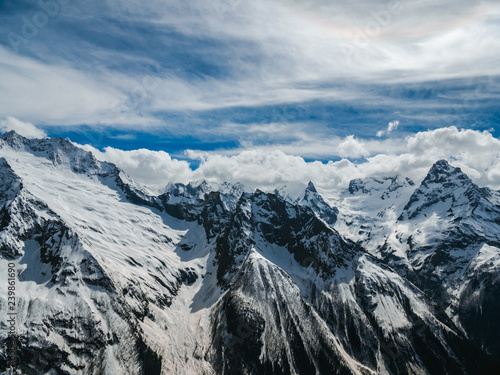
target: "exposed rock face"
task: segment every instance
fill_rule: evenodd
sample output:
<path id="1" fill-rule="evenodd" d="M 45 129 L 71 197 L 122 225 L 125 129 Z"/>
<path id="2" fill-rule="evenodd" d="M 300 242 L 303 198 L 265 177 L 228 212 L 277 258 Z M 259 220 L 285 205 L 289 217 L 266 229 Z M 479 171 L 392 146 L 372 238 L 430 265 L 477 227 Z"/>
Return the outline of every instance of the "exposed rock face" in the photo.
<path id="1" fill-rule="evenodd" d="M 205 182 L 169 185 L 162 195 L 155 196 L 134 182 L 112 164 L 102 162 L 62 139 L 28 140 L 12 132 L 0 137 L 0 267 L 4 269 L 13 261 L 18 271 L 17 304 L 19 363 L 25 373 L 92 374 L 491 374 L 500 372 L 498 346 L 498 255 L 499 193 L 476 187 L 463 173 L 440 160 L 417 190 L 409 179 L 386 178 L 352 182 L 346 195 L 352 198 L 370 196 L 375 205 L 393 213 L 394 229 L 383 231 L 377 229 L 382 216 L 362 222 L 328 205 L 311 182 L 297 199 L 234 185 Z M 352 221 L 350 228 L 363 225 L 373 234 L 358 241 L 346 230 L 347 239 L 334 228 L 347 229 L 346 220 Z M 362 246 L 383 235 L 383 242 L 371 254 Z M 1 285 L 1 312 L 6 313 L 5 285 Z M 432 219 L 439 228 L 422 233 Z M 7 346 L 6 330 L 1 331 L 2 348 Z M 0 371 L 6 370 L 7 363 L 2 359 Z"/>
<path id="2" fill-rule="evenodd" d="M 499 285 L 500 255 L 500 193 L 486 188 L 479 188 L 458 168 L 453 167 L 442 159 L 433 166 L 424 180 L 411 197 L 398 219 L 398 228 L 381 251 L 389 263 L 406 273 L 408 278 L 434 298 L 465 331 L 471 339 L 490 353 L 500 357 L 498 338 L 500 334 L 499 312 L 500 302 Z"/>
<path id="3" fill-rule="evenodd" d="M 498 301 L 500 258 L 500 193 L 487 188 L 481 188 L 474 184 L 467 175 L 444 160 L 436 161 L 419 187 L 398 183 L 395 190 L 381 183 L 386 179 L 353 180 L 339 205 L 340 209 L 345 212 L 336 228 L 347 237 L 355 240 L 420 288 L 435 300 L 439 306 L 466 334 L 474 343 L 496 357 L 500 358 L 498 338 L 500 333 Z"/>

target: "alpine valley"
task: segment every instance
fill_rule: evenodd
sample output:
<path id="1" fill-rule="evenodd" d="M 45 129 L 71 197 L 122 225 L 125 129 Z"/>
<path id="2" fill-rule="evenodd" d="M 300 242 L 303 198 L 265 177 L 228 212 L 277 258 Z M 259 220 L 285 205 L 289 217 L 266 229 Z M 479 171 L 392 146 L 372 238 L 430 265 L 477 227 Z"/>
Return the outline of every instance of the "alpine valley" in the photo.
<path id="1" fill-rule="evenodd" d="M 97 160 L 92 154 L 63 139 L 27 139 L 11 131 L 0 136 L 0 275 L 1 346 L 0 371 L 8 371 L 8 346 L 16 343 L 18 374 L 140 375 L 181 374 L 298 374 L 302 375 L 325 374 L 500 374 L 500 192 L 478 186 L 461 171 L 444 160 L 437 161 L 421 183 L 400 175 L 353 180 L 346 190 L 324 193 L 310 182 L 299 191 L 282 186 L 269 193 L 240 185 L 205 181 L 168 184 L 160 195 L 134 182 L 115 165 Z M 7 272 L 10 263 L 16 270 L 16 335 L 9 338 Z"/>

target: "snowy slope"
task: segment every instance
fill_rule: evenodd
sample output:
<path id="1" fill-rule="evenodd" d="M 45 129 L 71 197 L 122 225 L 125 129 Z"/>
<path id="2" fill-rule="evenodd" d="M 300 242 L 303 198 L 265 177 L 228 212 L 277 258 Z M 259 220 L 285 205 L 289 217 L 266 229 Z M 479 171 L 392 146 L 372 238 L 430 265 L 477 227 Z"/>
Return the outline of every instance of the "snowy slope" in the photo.
<path id="1" fill-rule="evenodd" d="M 466 324 L 445 314 L 439 305 L 417 287 L 332 227 L 342 228 L 355 241 L 356 234 L 346 223 L 351 220 L 354 226 L 366 225 L 371 214 L 392 206 L 391 217 L 378 216 L 370 228 L 381 238 L 412 218 L 396 211 L 418 212 L 404 202 L 415 188 L 409 180 L 395 178 L 357 182 L 339 203 L 346 213 L 329 206 L 311 182 L 294 199 L 283 194 L 287 189 L 278 189 L 274 195 L 242 186 L 201 181 L 186 184 L 170 184 L 158 197 L 134 182 L 112 164 L 100 162 L 86 152 L 61 139 L 28 140 L 12 132 L 0 136 L 0 267 L 5 270 L 9 261 L 14 261 L 19 271 L 18 292 L 18 324 L 20 353 L 25 373 L 110 374 L 480 374 L 500 372 L 499 364 L 469 341 L 459 327 Z M 490 297 L 489 280 L 479 294 L 471 294 L 476 275 L 496 269 L 498 253 L 491 234 L 463 274 L 471 275 L 453 296 L 464 295 L 454 306 L 470 313 Z M 483 221 L 491 206 L 478 204 L 476 219 L 467 223 L 469 227 Z M 395 251 L 373 245 L 375 255 L 408 253 L 403 246 Z M 5 285 L 0 285 L 0 311 L 6 323 Z M 362 225 L 355 219 L 367 204 L 371 204 Z M 386 260 L 392 264 L 411 264 L 413 257 L 405 257 L 403 263 Z M 478 189 L 492 202 L 497 195 Z M 6 332 L 3 328 L 0 338 L 5 345 Z M 455 213 L 469 211 L 461 205 Z M 5 370 L 6 362 L 0 359 L 1 370 Z M 372 235 L 359 242 L 368 244 Z"/>
<path id="2" fill-rule="evenodd" d="M 282 186 L 274 190 L 274 194 L 287 201 L 293 204 L 295 204 L 310 208 L 318 217 L 326 222 L 331 226 L 335 225 L 339 211 L 337 207 L 331 206 L 325 201 L 323 197 L 318 191 L 313 183 L 310 180 L 305 189 L 302 184 L 298 184 L 289 186 Z"/>
<path id="3" fill-rule="evenodd" d="M 500 334 L 500 325 L 496 323 L 500 317 L 499 271 L 500 265 L 500 193 L 486 188 L 479 188 L 458 168 L 452 166 L 442 159 L 436 163 L 418 188 L 414 192 L 398 218 L 393 232 L 387 237 L 387 241 L 380 249 L 382 255 L 387 262 L 398 269 L 437 300 L 474 341 L 491 353 L 500 356 L 500 346 L 497 338 Z"/>
<path id="4" fill-rule="evenodd" d="M 386 238 L 394 229 L 395 223 L 415 188 L 414 183 L 411 179 L 398 176 L 376 178 L 356 179 L 351 181 L 348 188 L 342 191 L 336 196 L 331 197 L 332 203 L 339 207 L 339 216 L 335 227 L 341 234 L 363 246 L 373 254 L 377 255 L 377 248 L 385 242 Z"/>
<path id="5" fill-rule="evenodd" d="M 117 187 L 116 176 L 108 174 L 108 164 L 103 172 L 99 165 L 91 163 L 79 163 L 87 168 L 74 169 L 72 155 L 64 155 L 60 164 L 46 157 L 48 152 L 34 151 L 28 147 L 15 150 L 3 146 L 2 153 L 9 162 L 29 195 L 59 220 L 64 229 L 54 231 L 52 241 L 57 240 L 66 230 L 71 232 L 75 240 L 63 249 L 69 254 L 61 257 L 65 262 L 67 257 L 75 257 L 71 264 L 79 270 L 81 262 L 97 263 L 108 279 L 105 283 L 115 304 L 125 309 L 124 316 L 130 330 L 137 331 L 132 339 L 126 339 L 126 329 L 115 329 L 112 333 L 124 338 L 127 348 L 144 339 L 156 350 L 157 343 L 145 336 L 138 334 L 142 329 L 157 331 L 160 326 L 150 321 L 155 315 L 150 310 L 152 305 L 163 313 L 170 304 L 181 286 L 198 276 L 200 269 L 206 268 L 207 256 L 202 250 L 194 258 L 186 258 L 178 245 L 181 240 L 192 248 L 203 247 L 204 229 L 195 224 L 183 223 L 157 211 L 128 202 L 123 191 Z M 83 278 L 85 283 L 68 289 L 65 294 L 75 295 L 75 302 L 59 297 L 62 302 L 54 305 L 51 297 L 37 290 L 39 284 L 45 292 L 45 283 L 21 284 L 34 289 L 27 293 L 20 287 L 19 294 L 22 301 L 36 300 L 33 295 L 45 295 L 44 319 L 49 319 L 62 304 L 67 303 L 70 309 L 65 319 L 71 320 L 74 315 L 92 314 L 78 311 L 72 314 L 72 306 L 85 306 L 90 298 L 77 289 L 94 289 L 79 271 L 74 271 L 77 278 Z M 22 232 L 15 228 L 8 233 L 2 231 L 2 237 L 19 240 L 19 246 L 7 245 L 11 252 L 15 249 L 25 257 L 34 261 L 19 268 L 27 268 L 20 276 L 20 281 L 24 281 L 23 274 L 30 274 L 32 278 L 46 280 L 50 275 L 45 276 L 42 266 L 40 275 L 37 270 L 41 262 L 36 255 L 27 255 L 24 246 L 34 252 L 38 251 L 34 243 L 25 241 Z M 114 357 L 114 360 L 126 368 L 130 367 L 130 371 L 108 369 L 108 373 L 139 373 L 139 347 L 128 361 Z M 183 320 L 184 316 L 173 316 L 163 314 L 162 320 Z M 19 321 L 19 327 L 33 324 L 28 315 L 25 321 Z M 90 368 L 82 367 L 79 373 L 93 373 Z M 200 231 L 202 235 L 188 236 L 189 231 Z M 99 309 L 113 313 L 115 309 L 103 306 Z M 35 214 L 50 215 L 34 207 Z M 68 153 L 80 153 L 79 149 L 69 148 Z M 23 208 L 20 214 L 24 216 L 28 208 Z M 81 248 L 82 254 L 77 255 L 76 248 Z M 55 288 L 53 293 L 60 293 L 59 288 Z M 108 350 L 111 362 L 113 352 Z M 51 232 L 42 228 L 38 232 Z M 100 301 L 103 297 L 90 297 Z M 85 358 L 80 362 L 89 364 Z M 112 319 L 106 316 L 103 321 Z M 163 342 L 164 336 L 157 339 Z M 173 321 L 173 327 L 179 322 Z"/>
<path id="6" fill-rule="evenodd" d="M 500 335 L 499 316 L 499 277 L 500 193 L 486 188 L 478 188 L 461 170 L 442 160 L 435 163 L 419 187 L 407 178 L 389 177 L 359 179 L 351 181 L 349 188 L 339 193 L 330 194 L 328 202 L 338 207 L 340 212 L 335 227 L 341 234 L 366 248 L 369 252 L 395 269 L 401 275 L 409 279 L 431 296 L 456 324 L 480 347 L 500 358 L 500 345 L 497 339 Z"/>
<path id="7" fill-rule="evenodd" d="M 61 218 L 44 203 L 25 189 L 13 180 L 11 199 L 4 202 L 3 208 L 6 212 L 2 225 L 0 237 L 2 256 L 0 264 L 3 274 L 7 274 L 7 263 L 14 262 L 19 275 L 16 289 L 18 344 L 22 349 L 20 356 L 21 369 L 27 373 L 34 369 L 44 372 L 51 368 L 70 373 L 110 374 L 129 370 L 131 374 L 139 373 L 142 352 L 141 343 L 135 333 L 136 328 L 128 322 L 129 312 L 116 297 L 115 287 L 109 275 L 87 249 L 75 232 L 63 222 Z M 4 182 L 6 175 L 15 176 L 8 164 L 2 160 L 0 173 Z M 7 294 L 6 283 L 2 283 L 0 292 L 3 299 Z M 2 325 L 6 320 L 6 304 L 2 303 Z M 115 340 L 119 331 L 122 341 Z M 2 341 L 6 331 L 2 330 Z"/>
<path id="8" fill-rule="evenodd" d="M 238 374 L 251 369 L 251 373 L 351 373 L 355 374 L 404 373 L 474 373 L 478 366 L 461 359 L 466 351 L 481 356 L 434 303 L 414 286 L 389 269 L 352 242 L 343 240 L 338 233 L 307 208 L 290 204 L 275 195 L 257 191 L 254 195 L 243 195 L 230 220 L 230 224 L 217 240 L 216 259 L 225 261 L 219 265 L 218 280 L 227 292 L 217 305 L 214 315 L 215 337 L 211 354 L 219 373 Z"/>

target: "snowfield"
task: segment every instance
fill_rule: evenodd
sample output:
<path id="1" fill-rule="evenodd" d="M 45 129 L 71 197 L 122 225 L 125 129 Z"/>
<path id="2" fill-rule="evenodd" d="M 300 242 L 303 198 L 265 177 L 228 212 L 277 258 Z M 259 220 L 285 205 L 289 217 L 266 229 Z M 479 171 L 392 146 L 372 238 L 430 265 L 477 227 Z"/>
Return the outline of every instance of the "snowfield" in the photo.
<path id="1" fill-rule="evenodd" d="M 0 136 L 0 270 L 6 275 L 8 264 L 14 262 L 17 272 L 17 342 L 20 348 L 19 368 L 30 374 L 483 374 L 500 372 L 499 322 L 500 222 L 500 193 L 475 186 L 459 169 L 439 160 L 419 186 L 407 178 L 399 176 L 353 180 L 346 191 L 317 190 L 312 181 L 278 188 L 273 192 L 256 191 L 244 185 L 198 181 L 189 184 L 169 183 L 159 196 L 136 183 L 112 164 L 97 161 L 92 155 L 61 139 L 28 140 L 12 132 Z M 1 339 L 7 348 L 7 283 L 0 283 Z M 1 371 L 8 369 L 6 359 L 0 359 Z"/>

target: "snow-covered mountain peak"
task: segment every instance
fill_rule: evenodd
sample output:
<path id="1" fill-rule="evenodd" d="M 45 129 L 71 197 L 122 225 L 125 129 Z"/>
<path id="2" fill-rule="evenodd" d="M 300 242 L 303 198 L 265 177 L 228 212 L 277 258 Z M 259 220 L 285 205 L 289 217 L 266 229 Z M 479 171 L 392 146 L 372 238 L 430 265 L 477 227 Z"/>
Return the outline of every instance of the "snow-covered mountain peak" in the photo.
<path id="1" fill-rule="evenodd" d="M 21 149 L 24 147 L 25 141 L 26 138 L 23 137 L 13 130 L 1 134 L 0 136 L 0 145 L 5 144 L 15 149 Z"/>
<path id="2" fill-rule="evenodd" d="M 344 267 L 360 249 L 352 243 L 343 240 L 339 234 L 314 212 L 308 207 L 291 203 L 273 193 L 268 193 L 258 189 L 253 193 L 243 193 L 231 217 L 218 240 L 216 259 L 220 262 L 218 278 L 222 285 L 226 285 L 232 277 L 236 274 L 251 253 L 256 250 L 260 257 L 285 265 L 284 259 L 293 258 L 297 262 L 294 267 L 308 267 L 312 265 L 315 270 L 324 277 L 328 277 L 334 274 L 339 267 Z"/>
<path id="3" fill-rule="evenodd" d="M 308 207 L 312 209 L 318 217 L 324 220 L 332 227 L 336 222 L 339 211 L 337 207 L 333 207 L 328 204 L 317 190 L 314 184 L 310 181 L 305 191 L 302 199 L 298 202 L 300 205 Z"/>
<path id="4" fill-rule="evenodd" d="M 426 216 L 437 215 L 443 218 L 449 217 L 455 219 L 464 217 L 471 214 L 482 200 L 486 199 L 494 193 L 486 188 L 479 188 L 460 168 L 454 167 L 444 160 L 440 160 L 434 164 L 421 184 L 414 192 L 404 209 L 399 219 L 400 221 L 414 218 L 420 215 Z"/>
<path id="5" fill-rule="evenodd" d="M 487 188 L 480 188 L 459 168 L 455 167 L 445 160 L 439 160 L 432 167 L 418 188 L 414 191 L 397 220 L 391 222 L 392 232 L 385 235 L 385 240 L 379 247 L 381 257 L 427 293 L 435 298 L 436 302 L 468 332 L 473 340 L 491 353 L 500 354 L 497 337 L 500 330 L 500 324 L 491 323 L 498 320 L 484 317 L 498 314 L 499 305 L 497 301 L 500 289 L 500 279 L 497 272 L 500 266 L 500 193 Z M 497 332 L 496 337 L 487 334 L 491 330 Z"/>
<path id="6" fill-rule="evenodd" d="M 290 184 L 279 187 L 273 191 L 275 194 L 282 199 L 292 204 L 299 205 L 311 208 L 316 215 L 326 221 L 330 225 L 334 225 L 337 219 L 338 209 L 329 205 L 318 191 L 312 180 L 306 185 L 299 183 Z"/>
<path id="7" fill-rule="evenodd" d="M 14 151 L 27 152 L 38 157 L 44 157 L 51 161 L 54 166 L 65 166 L 77 173 L 84 173 L 92 175 L 100 175 L 102 176 L 120 173 L 118 168 L 110 163 L 98 161 L 91 152 L 81 149 L 68 140 L 60 138 L 28 139 L 18 134 L 14 131 L 10 131 L 0 136 L 3 143 Z"/>
<path id="8" fill-rule="evenodd" d="M 423 186 L 429 186 L 432 184 L 441 184 L 445 185 L 450 186 L 454 184 L 456 185 L 471 184 L 472 182 L 470 179 L 460 168 L 450 165 L 448 161 L 444 160 L 439 160 L 432 166 L 422 183 Z"/>
<path id="9" fill-rule="evenodd" d="M 306 191 L 311 191 L 309 192 L 317 193 L 317 190 L 315 186 L 312 181 L 309 181 L 309 182 L 306 188 Z"/>
<path id="10" fill-rule="evenodd" d="M 188 184 L 178 183 L 170 183 L 165 187 L 164 192 L 165 194 L 169 194 L 174 197 L 180 197 L 199 198 L 201 199 L 208 190 L 208 183 L 204 180 L 200 180 L 202 181 L 190 182 Z"/>
<path id="11" fill-rule="evenodd" d="M 168 185 L 164 195 L 150 195 L 112 164 L 101 164 L 65 140 L 28 140 L 13 133 L 0 138 L 0 269 L 4 274 L 12 261 L 18 270 L 18 307 L 19 351 L 29 373 L 165 375 L 170 374 L 371 374 L 499 374 L 495 361 L 481 350 L 495 351 L 499 305 L 494 282 L 500 260 L 491 232 L 499 233 L 500 213 L 496 192 L 485 193 L 469 220 L 464 220 L 453 243 L 473 243 L 466 251 L 456 246 L 417 247 L 427 238 L 407 237 L 418 231 L 445 238 L 440 231 L 425 232 L 420 219 L 407 223 L 396 222 L 397 214 L 414 189 L 409 180 L 394 177 L 368 180 L 353 194 L 345 193 L 335 229 L 328 218 L 336 219 L 338 212 L 327 204 L 312 182 L 302 185 L 294 203 L 279 194 L 246 189 L 243 185 L 203 181 Z M 406 260 L 420 262 L 432 250 L 436 254 L 422 280 L 434 281 L 425 291 L 429 294 L 451 278 L 432 279 L 452 274 L 484 276 L 464 285 L 465 297 L 453 305 L 449 317 L 428 297 L 407 280 L 405 270 L 399 276 L 380 259 L 376 259 L 354 242 L 381 244 L 389 237 L 386 250 L 394 244 L 393 257 L 413 251 L 419 255 Z M 475 347 L 456 325 L 454 311 L 465 311 L 463 325 L 480 346 Z M 7 314 L 7 282 L 0 286 L 0 312 Z M 474 325 L 484 320 L 483 311 L 491 329 L 491 339 Z M 1 346 L 6 347 L 7 332 L 0 333 Z M 7 371 L 3 354 L 0 359 L 0 371 Z M 478 228 L 482 237 L 470 235 Z M 474 300 L 478 288 L 480 303 Z M 471 309 L 480 307 L 480 316 Z"/>
<path id="12" fill-rule="evenodd" d="M 361 179 L 355 179 L 350 182 L 349 187 L 341 192 L 335 203 L 339 210 L 338 220 L 335 227 L 342 235 L 362 245 L 369 251 L 375 254 L 377 248 L 385 242 L 388 234 L 392 232 L 395 223 L 403 208 L 414 191 L 414 183 L 409 177 L 393 176 L 370 177 Z"/>
<path id="13" fill-rule="evenodd" d="M 225 182 L 220 183 L 204 180 L 198 180 L 187 184 L 179 183 L 170 183 L 166 186 L 164 194 L 160 195 L 157 200 L 161 203 L 161 208 L 166 210 L 169 214 L 175 217 L 192 220 L 197 220 L 197 218 L 202 212 L 205 206 L 206 198 L 210 193 L 217 193 L 224 210 L 231 211 L 235 208 L 238 201 L 243 193 L 253 191 L 241 183 L 233 184 Z"/>
<path id="14" fill-rule="evenodd" d="M 274 194 L 292 203 L 297 203 L 303 198 L 305 190 L 307 189 L 308 185 L 306 185 L 302 182 L 299 181 L 295 182 L 290 182 L 284 185 L 278 187 L 274 190 Z"/>
<path id="15" fill-rule="evenodd" d="M 164 193 L 176 197 L 183 197 L 187 199 L 203 199 L 205 195 L 211 192 L 219 192 L 228 195 L 233 195 L 238 198 L 242 192 L 251 192 L 251 189 L 240 183 L 231 183 L 227 182 L 219 183 L 214 181 L 210 181 L 203 179 L 191 181 L 187 184 L 179 183 L 170 183 L 164 188 Z"/>

